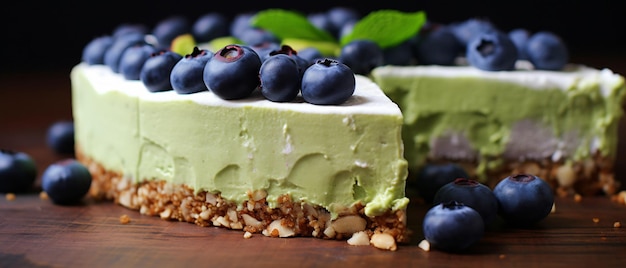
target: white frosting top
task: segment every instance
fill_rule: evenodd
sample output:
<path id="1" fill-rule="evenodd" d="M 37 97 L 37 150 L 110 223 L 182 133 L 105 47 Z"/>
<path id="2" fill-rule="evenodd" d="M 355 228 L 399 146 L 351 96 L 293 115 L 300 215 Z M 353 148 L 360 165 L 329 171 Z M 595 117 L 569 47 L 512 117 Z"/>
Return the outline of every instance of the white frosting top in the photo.
<path id="1" fill-rule="evenodd" d="M 108 66 L 102 65 L 89 65 L 81 63 L 84 73 L 93 83 L 94 89 L 100 93 L 105 93 L 109 91 L 117 91 L 149 101 L 183 101 L 190 100 L 200 104 L 211 106 L 241 107 L 252 106 L 259 108 L 284 109 L 307 113 L 344 114 L 381 114 L 402 115 L 399 107 L 388 98 L 377 85 L 367 77 L 356 75 L 356 87 L 353 96 L 341 105 L 316 105 L 304 102 L 300 96 L 294 102 L 273 102 L 265 99 L 257 89 L 250 97 L 239 100 L 224 100 L 209 91 L 205 91 L 191 94 L 178 94 L 173 90 L 161 92 L 149 92 L 140 80 L 127 80 L 121 75 L 112 72 Z"/>

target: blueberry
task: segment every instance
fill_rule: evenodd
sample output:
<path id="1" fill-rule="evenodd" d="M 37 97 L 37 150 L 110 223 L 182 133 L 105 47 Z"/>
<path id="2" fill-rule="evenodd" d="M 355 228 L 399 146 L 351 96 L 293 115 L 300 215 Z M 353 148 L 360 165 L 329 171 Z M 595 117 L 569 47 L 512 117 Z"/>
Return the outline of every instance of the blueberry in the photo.
<path id="1" fill-rule="evenodd" d="M 432 247 L 440 250 L 452 252 L 457 252 L 465 250 L 477 242 L 483 237 L 485 228 L 482 218 L 478 212 L 470 207 L 456 201 L 449 201 L 437 205 L 429 209 L 425 215 L 423 221 L 423 234 Z"/>
<path id="2" fill-rule="evenodd" d="M 140 79 L 149 92 L 156 92 L 173 90 L 170 78 L 170 75 L 174 67 L 182 58 L 182 56 L 170 50 L 159 50 L 151 55 L 145 62 L 140 73 Z"/>
<path id="3" fill-rule="evenodd" d="M 499 204 L 499 213 L 506 222 L 512 225 L 521 226 L 530 226 L 540 221 L 549 215 L 554 202 L 554 197 L 553 192 L 549 184 L 542 179 L 536 176 L 527 174 L 519 174 L 507 177 L 499 182 L 494 188 L 493 192 Z"/>
<path id="4" fill-rule="evenodd" d="M 169 48 L 171 43 L 173 39 L 180 35 L 192 32 L 189 20 L 185 17 L 181 15 L 173 15 L 158 22 L 154 28 L 152 29 L 152 33 L 155 37 L 158 43 L 158 48 Z"/>
<path id="5" fill-rule="evenodd" d="M 198 42 L 207 42 L 219 37 L 221 37 L 229 35 L 228 27 L 229 25 L 228 19 L 223 14 L 215 12 L 209 12 L 199 17 L 193 24 L 191 28 L 191 32 L 194 38 Z"/>
<path id="6" fill-rule="evenodd" d="M 130 33 L 114 39 L 114 41 L 104 55 L 104 62 L 114 73 L 119 73 L 119 63 L 123 53 L 128 48 L 135 45 L 141 45 L 146 44 L 146 42 L 143 34 L 137 33 Z"/>
<path id="7" fill-rule="evenodd" d="M 376 67 L 383 65 L 384 59 L 383 50 L 373 41 L 361 39 L 349 42 L 340 50 L 339 61 L 351 68 L 355 74 L 368 75 L 370 71 Z"/>
<path id="8" fill-rule="evenodd" d="M 347 24 L 352 23 L 359 20 L 361 16 L 359 12 L 355 8 L 338 6 L 330 9 L 327 12 L 328 19 L 332 25 L 333 29 L 332 33 L 336 36 L 338 35 L 340 30 Z"/>
<path id="9" fill-rule="evenodd" d="M 28 154 L 21 152 L 15 152 L 10 150 L 0 149 L 0 193 L 12 193 L 25 192 L 31 189 L 37 176 L 37 168 L 35 162 Z"/>
<path id="10" fill-rule="evenodd" d="M 309 62 L 309 66 L 316 62 L 316 61 L 324 58 L 324 57 L 320 51 L 320 50 L 314 47 L 308 47 L 298 51 L 297 54 L 299 57 L 304 59 L 308 61 Z"/>
<path id="11" fill-rule="evenodd" d="M 464 47 L 477 37 L 482 34 L 491 32 L 498 31 L 497 27 L 490 21 L 485 19 L 477 18 L 472 18 L 459 22 L 450 24 L 451 29 L 453 34 L 454 34 Z"/>
<path id="12" fill-rule="evenodd" d="M 259 74 L 261 85 L 261 92 L 263 96 L 269 100 L 276 102 L 283 102 L 292 101 L 297 95 L 299 93 L 301 80 L 298 65 L 294 59 L 285 54 L 277 54 L 270 57 L 262 63 Z"/>
<path id="13" fill-rule="evenodd" d="M 318 29 L 325 31 L 331 34 L 335 34 L 336 30 L 333 23 L 330 20 L 328 16 L 327 12 L 314 12 L 316 13 L 311 13 L 307 15 L 307 20 Z"/>
<path id="14" fill-rule="evenodd" d="M 561 70 L 569 62 L 569 53 L 565 44 L 561 38 L 552 32 L 544 31 L 540 31 L 530 36 L 526 44 L 525 52 L 530 62 L 534 65 L 535 69 L 546 70 Z"/>
<path id="15" fill-rule="evenodd" d="M 270 56 L 276 55 L 279 54 L 284 54 L 295 60 L 296 63 L 299 71 L 300 77 L 300 78 L 303 76 L 304 72 L 309 66 L 313 64 L 313 63 L 299 56 L 297 51 L 296 51 L 289 46 L 287 45 L 281 45 L 280 49 L 270 52 Z"/>
<path id="16" fill-rule="evenodd" d="M 306 69 L 302 78 L 301 87 L 302 96 L 306 102 L 321 105 L 335 105 L 342 104 L 352 96 L 354 92 L 356 83 L 354 74 L 348 66 L 338 61 L 330 59 L 319 60 Z"/>
<path id="17" fill-rule="evenodd" d="M 54 122 L 47 130 L 46 140 L 47 144 L 55 153 L 73 155 L 75 151 L 74 129 L 74 125 L 73 121 L 67 121 L 63 120 Z"/>
<path id="18" fill-rule="evenodd" d="M 82 61 L 90 65 L 100 64 L 104 64 L 104 54 L 113 43 L 113 37 L 109 36 L 101 36 L 93 39 L 83 48 L 82 55 Z"/>
<path id="19" fill-rule="evenodd" d="M 438 164 L 432 163 L 428 163 L 419 170 L 416 177 L 416 187 L 419 194 L 427 203 L 431 203 L 437 191 L 442 187 L 458 178 L 467 178 L 469 177 L 466 171 L 458 165 L 453 163 L 444 163 Z"/>
<path id="20" fill-rule="evenodd" d="M 508 35 L 498 31 L 484 33 L 471 40 L 467 47 L 466 58 L 471 65 L 479 69 L 489 71 L 509 71 L 515 69 L 515 64 L 518 58 L 518 53 L 514 43 L 508 36 Z"/>
<path id="21" fill-rule="evenodd" d="M 206 87 L 214 93 L 220 98 L 229 100 L 246 98 L 260 85 L 259 72 L 262 63 L 260 58 L 256 52 L 249 46 L 232 44 L 228 45 L 216 52 L 212 58 L 206 65 L 203 73 L 203 77 Z"/>
<path id="22" fill-rule="evenodd" d="M 432 203 L 437 204 L 452 201 L 458 201 L 476 210 L 481 216 L 485 225 L 489 225 L 495 218 L 498 212 L 498 202 L 491 189 L 487 186 L 475 180 L 464 178 L 458 178 L 453 181 L 441 187 L 436 193 Z"/>
<path id="23" fill-rule="evenodd" d="M 142 44 L 129 47 L 125 50 L 120 59 L 119 67 L 119 71 L 125 79 L 130 80 L 139 80 L 141 70 L 146 60 L 151 57 L 151 55 L 158 50 L 153 46 L 148 44 Z"/>
<path id="24" fill-rule="evenodd" d="M 207 62 L 214 56 L 211 52 L 205 49 L 199 49 L 198 47 L 194 47 L 193 53 L 186 55 L 175 64 L 170 74 L 170 81 L 173 89 L 179 94 L 189 94 L 208 90 L 208 89 L 203 80 L 203 72 Z"/>
<path id="25" fill-rule="evenodd" d="M 52 200 L 55 204 L 69 204 L 76 203 L 84 197 L 88 191 L 91 185 L 92 179 L 91 175 L 86 167 L 75 159 L 65 159 L 54 163 L 48 166 L 42 175 L 42 188 Z"/>
<path id="26" fill-rule="evenodd" d="M 280 43 L 280 40 L 274 35 L 270 32 L 262 29 L 254 28 L 249 28 L 242 31 L 238 37 L 245 45 L 250 46 L 257 46 L 264 43 L 268 42 L 273 43 Z"/>
<path id="27" fill-rule="evenodd" d="M 383 64 L 386 65 L 406 66 L 412 64 L 413 54 L 412 55 L 413 50 L 410 41 L 406 41 L 394 46 L 389 48 L 383 49 Z"/>
<path id="28" fill-rule="evenodd" d="M 513 42 L 518 50 L 518 58 L 522 60 L 526 60 L 529 58 L 526 56 L 525 49 L 526 45 L 529 38 L 531 34 L 529 30 L 522 28 L 517 28 L 508 32 L 508 34 L 510 38 Z"/>
<path id="29" fill-rule="evenodd" d="M 128 34 L 132 34 L 137 33 L 143 35 L 145 35 L 149 33 L 149 31 L 148 27 L 143 24 L 124 23 L 119 25 L 114 29 L 112 36 L 115 38 Z"/>
<path id="30" fill-rule="evenodd" d="M 454 65 L 457 57 L 464 52 L 465 46 L 461 44 L 449 27 L 442 26 L 434 28 L 430 31 L 422 33 L 415 44 L 416 58 L 419 65 L 438 65 L 449 66 Z"/>
<path id="31" fill-rule="evenodd" d="M 250 46 L 259 56 L 262 62 L 269 57 L 271 52 L 278 50 L 280 50 L 281 45 L 279 43 L 273 42 L 263 42 L 265 43 L 258 44 L 254 46 Z"/>
<path id="32" fill-rule="evenodd" d="M 255 12 L 247 12 L 245 13 L 238 13 L 233 19 L 230 25 L 229 29 L 230 35 L 231 35 L 239 39 L 243 32 L 248 29 L 253 28 L 251 25 L 251 19 L 255 16 Z"/>

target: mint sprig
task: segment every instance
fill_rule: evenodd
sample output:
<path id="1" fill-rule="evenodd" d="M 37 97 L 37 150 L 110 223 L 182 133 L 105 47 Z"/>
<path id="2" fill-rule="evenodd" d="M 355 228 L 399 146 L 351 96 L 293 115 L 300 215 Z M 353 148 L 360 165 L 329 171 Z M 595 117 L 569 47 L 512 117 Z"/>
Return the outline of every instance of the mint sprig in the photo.
<path id="1" fill-rule="evenodd" d="M 297 12 L 280 9 L 268 9 L 259 12 L 252 18 L 251 23 L 252 26 L 261 28 L 271 32 L 272 33 L 281 40 L 290 38 L 295 39 L 299 39 L 315 41 L 322 41 L 337 42 L 332 35 L 312 25 L 305 16 Z"/>
<path id="2" fill-rule="evenodd" d="M 361 39 L 367 39 L 375 42 L 383 49 L 395 46 L 417 34 L 426 21 L 426 16 L 425 12 L 421 11 L 410 13 L 403 12 L 395 10 L 379 10 L 370 13 L 354 25 L 351 33 L 343 37 L 340 41 L 340 45 L 343 46 L 354 40 Z"/>

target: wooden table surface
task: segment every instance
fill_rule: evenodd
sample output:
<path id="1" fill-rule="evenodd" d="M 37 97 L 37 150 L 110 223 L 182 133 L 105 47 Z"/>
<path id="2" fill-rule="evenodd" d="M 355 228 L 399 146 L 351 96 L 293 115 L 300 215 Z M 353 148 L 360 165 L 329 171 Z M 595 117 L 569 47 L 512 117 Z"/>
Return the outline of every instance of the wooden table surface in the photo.
<path id="1" fill-rule="evenodd" d="M 40 198 L 36 189 L 31 193 L 18 194 L 12 202 L 0 194 L 0 267 L 212 267 L 280 267 L 284 265 L 299 267 L 439 267 L 444 266 L 467 267 L 623 267 L 626 263 L 626 206 L 613 202 L 607 197 L 585 197 L 579 203 L 570 198 L 557 198 L 555 212 L 551 214 L 534 229 L 515 229 L 498 222 L 489 228 L 482 240 L 465 253 L 455 254 L 436 251 L 425 252 L 416 245 L 422 240 L 421 221 L 429 206 L 411 202 L 408 209 L 408 224 L 413 233 L 411 242 L 402 245 L 394 252 L 380 250 L 370 246 L 362 247 L 350 246 L 346 242 L 307 238 L 269 238 L 257 233 L 248 239 L 243 238 L 243 232 L 213 227 L 200 227 L 193 224 L 161 220 L 157 217 L 144 216 L 135 211 L 107 202 L 98 203 L 88 199 L 80 206 L 59 206 Z M 40 175 L 48 165 L 67 156 L 56 155 L 45 145 L 45 133 L 49 125 L 60 119 L 71 120 L 71 101 L 68 69 L 56 72 L 13 74 L 0 74 L 0 148 L 26 152 L 34 158 Z M 582 57 L 580 62 L 594 62 L 596 67 L 608 67 L 621 74 L 626 74 L 625 59 Z M 616 165 L 618 177 L 624 182 L 626 165 L 618 160 Z M 626 140 L 626 122 L 622 122 L 620 128 L 622 141 Z M 618 159 L 624 159 L 626 145 L 621 141 Z M 131 217 L 130 223 L 122 224 L 119 217 L 125 214 Z M 622 228 L 613 227 L 616 222 L 622 223 Z"/>

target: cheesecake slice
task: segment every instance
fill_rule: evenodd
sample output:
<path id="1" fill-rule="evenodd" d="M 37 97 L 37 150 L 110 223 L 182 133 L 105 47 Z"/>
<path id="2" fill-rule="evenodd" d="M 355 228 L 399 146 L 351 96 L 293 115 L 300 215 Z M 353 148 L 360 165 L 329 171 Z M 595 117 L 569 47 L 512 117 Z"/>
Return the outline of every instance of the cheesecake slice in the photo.
<path id="1" fill-rule="evenodd" d="M 607 69 L 600 70 L 581 65 L 570 64 L 560 71 L 535 70 L 518 61 L 518 69 L 511 71 L 483 71 L 471 66 L 412 66 L 408 67 L 390 66 L 380 67 L 372 71 L 372 78 L 403 111 L 405 127 L 403 131 L 405 153 L 411 173 L 418 171 L 424 164 L 445 161 L 459 163 L 472 176 L 493 187 L 500 180 L 513 173 L 531 173 L 548 180 L 560 194 L 597 194 L 602 192 L 612 194 L 619 190 L 619 181 L 614 178 L 613 168 L 616 158 L 619 120 L 623 114 L 623 106 L 626 94 L 624 77 Z"/>
<path id="2" fill-rule="evenodd" d="M 247 235 L 258 233 L 274 237 L 308 236 L 329 239 L 348 239 L 358 232 L 360 237 L 391 239 L 394 243 L 408 241 L 405 212 L 409 200 L 405 195 L 405 183 L 408 171 L 401 137 L 403 117 L 399 108 L 369 78 L 356 75 L 356 90 L 349 100 L 340 105 L 313 105 L 299 99 L 292 102 L 280 103 L 268 101 L 257 91 L 251 97 L 240 100 L 224 100 L 209 91 L 190 94 L 178 94 L 174 91 L 149 92 L 141 81 L 126 80 L 106 66 L 80 63 L 71 72 L 72 98 L 77 158 L 88 166 L 94 179 L 90 193 L 93 197 L 111 200 L 147 215 L 155 215 L 165 219 L 190 222 L 203 226 L 220 226 L 244 231 Z"/>

